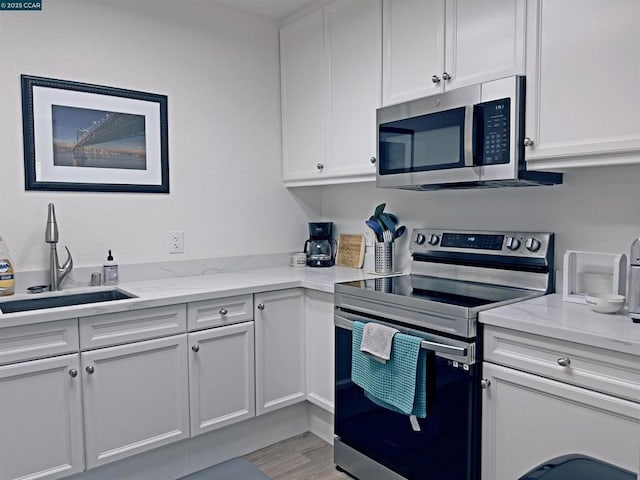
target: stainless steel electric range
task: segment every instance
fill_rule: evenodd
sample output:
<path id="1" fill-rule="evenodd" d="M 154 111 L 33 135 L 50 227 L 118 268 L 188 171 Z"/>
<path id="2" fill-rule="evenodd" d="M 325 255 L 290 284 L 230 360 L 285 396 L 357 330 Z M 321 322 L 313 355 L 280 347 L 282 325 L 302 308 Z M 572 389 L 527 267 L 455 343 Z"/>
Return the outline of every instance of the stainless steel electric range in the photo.
<path id="1" fill-rule="evenodd" d="M 417 229 L 412 232 L 409 249 L 412 257 L 411 274 L 340 283 L 335 286 L 335 350 L 336 360 L 334 461 L 338 468 L 361 480 L 377 479 L 479 480 L 480 438 L 480 402 L 482 345 L 478 314 L 484 310 L 554 292 L 554 234 L 538 232 L 499 232 L 439 229 Z M 352 351 L 359 345 L 352 345 L 352 326 L 355 321 L 381 323 L 422 339 L 421 348 L 426 350 L 428 370 L 425 383 L 427 417 L 418 419 L 419 431 L 412 427 L 406 416 L 372 402 L 362 388 L 351 381 Z"/>

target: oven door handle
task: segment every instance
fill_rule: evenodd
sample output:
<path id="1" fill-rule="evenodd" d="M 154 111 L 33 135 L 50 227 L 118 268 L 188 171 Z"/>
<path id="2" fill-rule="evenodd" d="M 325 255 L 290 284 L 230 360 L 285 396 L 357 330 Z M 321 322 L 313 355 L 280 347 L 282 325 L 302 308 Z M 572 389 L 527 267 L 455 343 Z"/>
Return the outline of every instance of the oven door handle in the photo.
<path id="1" fill-rule="evenodd" d="M 468 351 L 466 347 L 455 346 L 423 339 L 421 343 L 421 348 L 439 353 L 467 357 Z M 334 317 L 335 326 L 349 330 L 353 330 L 353 321 L 347 319 L 336 314 Z"/>

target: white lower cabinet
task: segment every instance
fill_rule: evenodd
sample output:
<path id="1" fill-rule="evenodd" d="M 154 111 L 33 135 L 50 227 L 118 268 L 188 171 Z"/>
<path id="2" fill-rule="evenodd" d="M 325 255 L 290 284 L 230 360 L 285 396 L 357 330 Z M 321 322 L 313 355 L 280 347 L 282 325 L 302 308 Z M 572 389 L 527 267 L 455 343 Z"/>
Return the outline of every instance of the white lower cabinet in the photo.
<path id="1" fill-rule="evenodd" d="M 55 480 L 147 451 L 307 400 L 329 411 L 333 412 L 333 295 L 325 293 L 292 288 L 261 293 L 98 315 L 0 329 L 0 480 Z"/>
<path id="2" fill-rule="evenodd" d="M 632 471 L 638 471 L 638 452 L 640 448 L 640 404 L 501 366 L 484 362 L 483 377 L 492 383 L 483 393 L 483 440 L 482 479 L 515 480 L 534 467 L 556 457 L 566 454 L 585 454 L 617 465 Z"/>
<path id="3" fill-rule="evenodd" d="M 75 353 L 56 357 L 0 366 L 0 480 L 57 479 L 82 471 L 84 467 L 84 454 L 82 425 L 81 380 L 79 373 L 79 355 Z"/>
<path id="4" fill-rule="evenodd" d="M 304 317 L 304 290 L 299 288 L 289 289 L 262 293 L 254 295 L 254 305 L 256 368 L 256 407 L 258 415 L 300 402 L 305 400 L 305 340 Z"/>
<path id="5" fill-rule="evenodd" d="M 255 416 L 254 325 L 252 321 L 200 331 L 189 334 L 189 382 L 191 425 L 191 435 L 194 436 L 244 420 Z"/>
<path id="6" fill-rule="evenodd" d="M 334 324 L 333 320 L 334 308 L 334 299 L 333 294 L 309 290 L 306 293 L 305 306 L 306 363 L 307 371 L 307 400 L 316 405 L 332 413 L 334 409 Z"/>
<path id="7" fill-rule="evenodd" d="M 482 420 L 482 478 L 490 480 L 514 480 L 547 461 L 566 454 L 581 454 L 590 456 L 635 472 L 639 470 L 640 433 L 640 398 L 636 395 L 640 381 L 638 357 L 495 327 L 487 327 L 484 334 L 485 358 L 483 373 Z"/>
<path id="8" fill-rule="evenodd" d="M 189 437 L 189 410 L 187 364 L 187 334 L 173 336 L 82 352 L 82 374 L 83 385 L 87 468 L 91 468 L 155 448 L 185 438 Z"/>

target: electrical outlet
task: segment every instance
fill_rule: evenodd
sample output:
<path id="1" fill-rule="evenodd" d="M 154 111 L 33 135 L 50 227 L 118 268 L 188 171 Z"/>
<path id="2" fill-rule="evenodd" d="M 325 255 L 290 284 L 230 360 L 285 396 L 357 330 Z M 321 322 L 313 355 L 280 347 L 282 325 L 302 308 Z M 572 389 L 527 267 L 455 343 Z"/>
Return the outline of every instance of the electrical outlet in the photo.
<path id="1" fill-rule="evenodd" d="M 184 253 L 184 232 L 180 231 L 173 231 L 169 233 L 169 254 L 178 253 Z"/>
<path id="2" fill-rule="evenodd" d="M 369 248 L 373 247 L 373 233 L 370 228 L 365 228 L 364 232 L 365 242 L 365 248 Z"/>

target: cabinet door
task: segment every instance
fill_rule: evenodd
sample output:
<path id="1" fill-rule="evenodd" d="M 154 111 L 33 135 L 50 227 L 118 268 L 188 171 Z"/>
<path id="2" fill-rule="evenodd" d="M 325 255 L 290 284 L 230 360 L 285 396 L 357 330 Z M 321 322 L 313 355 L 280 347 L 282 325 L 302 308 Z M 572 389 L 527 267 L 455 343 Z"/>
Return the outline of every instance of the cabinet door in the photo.
<path id="1" fill-rule="evenodd" d="M 539 0 L 530 4 L 527 50 L 527 80 L 526 135 L 534 144 L 526 149 L 526 159 L 536 168 L 566 167 L 638 162 L 640 149 L 640 58 L 637 51 L 640 40 L 640 3 L 636 0 L 619 0 L 614 3 L 601 0 Z"/>
<path id="2" fill-rule="evenodd" d="M 280 34 L 281 62 L 281 81 L 283 136 L 283 177 L 285 181 L 302 179 L 317 178 L 323 174 L 323 169 L 317 167 L 324 164 L 326 131 L 326 107 L 328 99 L 324 61 L 324 31 L 322 10 L 319 10 L 283 28 Z"/>
<path id="3" fill-rule="evenodd" d="M 638 453 L 640 446 L 638 431 L 640 427 L 640 404 L 631 402 L 530 374 L 484 362 L 482 376 L 490 381 L 490 386 L 483 391 L 482 424 L 482 478 L 498 480 L 515 480 L 535 466 L 560 455 L 578 453 L 589 455 L 633 471 L 638 471 Z"/>
<path id="4" fill-rule="evenodd" d="M 333 318 L 334 310 L 334 299 L 332 294 L 308 290 L 305 299 L 306 356 L 307 376 L 307 399 L 311 402 L 332 413 L 334 409 L 334 326 Z"/>
<path id="5" fill-rule="evenodd" d="M 253 321 L 211 329 L 189 334 L 189 370 L 191 429 L 192 436 L 207 432 L 255 416 L 254 334 Z"/>
<path id="6" fill-rule="evenodd" d="M 21 479 L 57 479 L 82 471 L 84 467 L 81 391 L 78 353 L 10 365 L 0 367 L 0 478 L 4 480 Z"/>
<path id="7" fill-rule="evenodd" d="M 304 296 L 303 289 L 296 289 L 268 292 L 255 295 L 254 302 L 256 309 L 254 313 L 256 341 L 256 407 L 258 415 L 305 400 L 305 345 L 304 322 Z"/>
<path id="8" fill-rule="evenodd" d="M 82 368 L 84 403 L 84 418 L 87 464 L 90 468 L 123 458 L 185 438 L 189 436 L 189 415 L 186 334 L 101 349 L 82 353 Z"/>
<path id="9" fill-rule="evenodd" d="M 447 89 L 457 88 L 519 74 L 524 74 L 525 32 L 526 4 L 524 0 L 484 0 L 480 2 L 473 0 L 447 0 L 446 11 L 445 70 L 450 78 L 444 82 Z"/>
<path id="10" fill-rule="evenodd" d="M 327 176 L 339 177 L 365 175 L 365 179 L 373 179 L 375 174 L 375 165 L 371 160 L 376 154 L 376 110 L 381 104 L 381 0 L 338 0 L 325 8 L 326 49 L 329 83 L 328 145 L 325 166 Z"/>
<path id="11" fill-rule="evenodd" d="M 432 75 L 440 78 L 444 70 L 445 0 L 383 0 L 383 105 L 390 105 L 442 92 L 444 87 L 444 82 L 432 83 Z"/>

